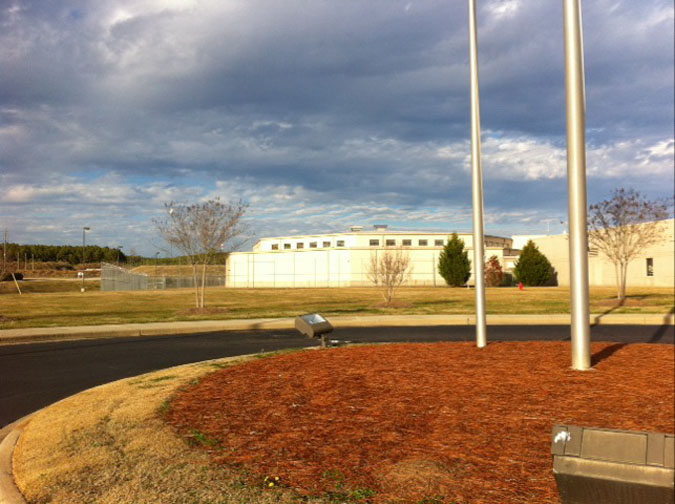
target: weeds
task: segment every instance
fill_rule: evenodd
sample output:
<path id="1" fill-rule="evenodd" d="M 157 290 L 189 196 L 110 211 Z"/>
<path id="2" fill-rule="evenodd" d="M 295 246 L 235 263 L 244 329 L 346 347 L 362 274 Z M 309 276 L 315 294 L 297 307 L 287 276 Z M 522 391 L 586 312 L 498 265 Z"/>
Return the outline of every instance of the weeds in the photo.
<path id="1" fill-rule="evenodd" d="M 216 440 L 211 438 L 197 429 L 192 429 L 190 433 L 189 441 L 193 446 L 198 445 L 213 448 L 222 448 L 220 442 Z"/>

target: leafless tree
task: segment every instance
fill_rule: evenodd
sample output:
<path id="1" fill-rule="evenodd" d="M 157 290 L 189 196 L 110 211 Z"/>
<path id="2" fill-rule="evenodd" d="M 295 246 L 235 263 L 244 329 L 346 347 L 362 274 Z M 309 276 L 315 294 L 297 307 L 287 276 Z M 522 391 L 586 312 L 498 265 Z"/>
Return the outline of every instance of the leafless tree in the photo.
<path id="1" fill-rule="evenodd" d="M 617 298 L 622 303 L 626 298 L 626 281 L 628 265 L 647 248 L 663 240 L 664 229 L 663 220 L 669 217 L 670 203 L 666 200 L 647 200 L 645 196 L 636 190 L 620 188 L 613 191 L 611 198 L 590 206 L 588 222 L 589 241 L 611 260 L 615 267 L 617 287 Z"/>
<path id="2" fill-rule="evenodd" d="M 248 205 L 241 201 L 224 204 L 217 198 L 206 202 L 189 205 L 177 204 L 173 202 L 165 204 L 166 214 L 163 218 L 154 220 L 155 225 L 160 234 L 169 245 L 178 249 L 186 256 L 192 268 L 195 290 L 195 304 L 197 308 L 204 308 L 206 272 L 207 266 L 219 252 L 236 250 L 242 243 L 235 241 L 244 235 L 245 229 L 242 222 L 242 218 L 247 209 Z M 198 269 L 201 265 L 201 286 L 198 281 Z"/>
<path id="3" fill-rule="evenodd" d="M 397 249 L 386 249 L 378 254 L 376 251 L 372 253 L 370 262 L 367 271 L 368 278 L 377 286 L 383 287 L 383 297 L 386 303 L 390 304 L 394 296 L 394 292 L 405 280 L 409 278 L 412 271 L 412 266 L 408 253 L 399 248 Z"/>

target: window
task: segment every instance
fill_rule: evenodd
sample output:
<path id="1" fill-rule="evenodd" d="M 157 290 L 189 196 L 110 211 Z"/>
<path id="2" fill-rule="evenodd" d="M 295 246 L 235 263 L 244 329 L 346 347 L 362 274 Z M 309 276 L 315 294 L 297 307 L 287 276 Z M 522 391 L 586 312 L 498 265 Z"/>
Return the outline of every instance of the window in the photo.
<path id="1" fill-rule="evenodd" d="M 646 258 L 646 275 L 651 277 L 654 276 L 654 271 L 653 258 Z"/>
<path id="2" fill-rule="evenodd" d="M 272 250 L 278 250 L 279 247 L 278 244 L 272 244 L 271 247 Z"/>
<path id="3" fill-rule="evenodd" d="M 344 247 L 344 240 L 337 240 L 336 245 L 338 247 Z"/>
<path id="4" fill-rule="evenodd" d="M 428 245 L 428 241 L 426 240 L 419 240 L 418 243 L 419 246 L 426 246 Z"/>
<path id="5" fill-rule="evenodd" d="M 372 246 L 379 246 L 379 240 L 377 239 L 372 239 L 369 241 L 369 245 Z"/>
<path id="6" fill-rule="evenodd" d="M 285 249 L 291 249 L 291 244 L 289 243 L 285 243 L 283 247 Z"/>
<path id="7" fill-rule="evenodd" d="M 309 244 L 309 248 L 317 248 L 317 242 L 310 242 Z"/>
<path id="8" fill-rule="evenodd" d="M 438 239 L 434 241 L 434 245 L 437 246 L 443 246 L 444 244 L 444 240 L 440 239 L 440 240 Z"/>
<path id="9" fill-rule="evenodd" d="M 331 242 L 329 241 L 324 241 L 322 245 L 325 249 L 326 248 L 331 246 Z"/>
<path id="10" fill-rule="evenodd" d="M 412 240 L 408 239 L 404 239 L 403 241 L 402 239 L 402 246 L 411 246 L 412 244 Z"/>
<path id="11" fill-rule="evenodd" d="M 300 242 L 299 241 L 296 245 L 296 249 L 303 249 L 304 247 L 304 243 Z"/>
<path id="12" fill-rule="evenodd" d="M 386 246 L 395 246 L 396 244 L 396 240 L 394 239 L 387 239 L 385 243 L 386 243 Z"/>

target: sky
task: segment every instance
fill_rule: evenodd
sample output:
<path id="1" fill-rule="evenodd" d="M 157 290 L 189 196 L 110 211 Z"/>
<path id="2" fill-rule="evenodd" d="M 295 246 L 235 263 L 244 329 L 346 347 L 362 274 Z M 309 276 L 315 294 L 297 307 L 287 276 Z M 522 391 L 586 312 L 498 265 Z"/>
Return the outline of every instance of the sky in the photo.
<path id="1" fill-rule="evenodd" d="M 330 0 L 107 0 L 103 2 L 68 0 L 0 0 L 0 228 L 7 228 L 12 243 L 81 244 L 83 226 L 91 227 L 86 242 L 151 256 L 165 248 L 152 221 L 165 215 L 165 203 L 189 204 L 214 199 L 248 201 L 249 246 L 259 237 L 344 231 L 351 225 L 388 224 L 391 230 L 471 231 L 471 206 L 469 78 L 467 1 Z M 563 232 L 567 225 L 566 135 L 561 0 L 478 0 L 478 34 L 485 216 L 485 233 L 503 236 Z M 650 198 L 674 197 L 674 8 L 672 0 L 596 0 L 583 2 L 587 108 L 587 176 L 589 204 L 608 198 L 615 187 L 633 187 Z"/>

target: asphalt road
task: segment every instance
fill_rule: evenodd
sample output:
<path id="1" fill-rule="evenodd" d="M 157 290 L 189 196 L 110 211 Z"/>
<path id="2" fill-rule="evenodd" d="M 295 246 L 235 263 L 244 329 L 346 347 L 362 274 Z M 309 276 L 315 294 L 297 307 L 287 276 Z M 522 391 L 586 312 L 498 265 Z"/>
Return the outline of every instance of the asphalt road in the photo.
<path id="1" fill-rule="evenodd" d="M 291 348 L 314 346 L 317 342 L 300 336 L 296 331 L 231 332 L 138 338 L 87 340 L 0 346 L 0 427 L 54 402 L 91 387 L 119 379 L 173 366 L 210 359 Z M 471 326 L 433 326 L 426 327 L 341 328 L 332 333 L 331 338 L 356 342 L 394 342 L 473 341 L 475 329 Z M 620 343 L 643 342 L 673 344 L 675 335 L 674 326 L 601 326 L 592 327 L 592 341 L 610 341 Z M 488 326 L 488 341 L 569 340 L 569 326 Z"/>

